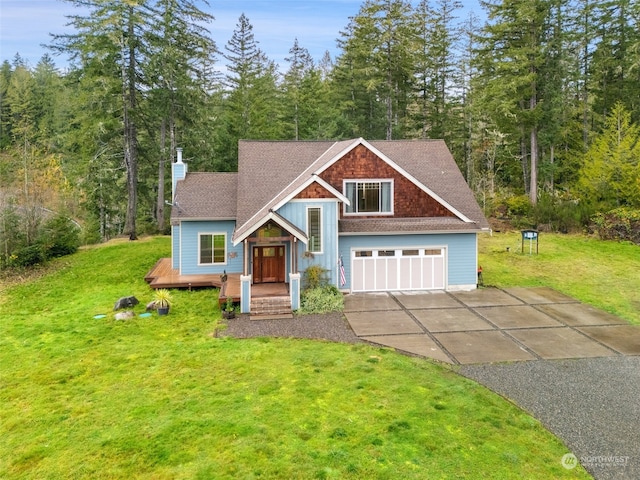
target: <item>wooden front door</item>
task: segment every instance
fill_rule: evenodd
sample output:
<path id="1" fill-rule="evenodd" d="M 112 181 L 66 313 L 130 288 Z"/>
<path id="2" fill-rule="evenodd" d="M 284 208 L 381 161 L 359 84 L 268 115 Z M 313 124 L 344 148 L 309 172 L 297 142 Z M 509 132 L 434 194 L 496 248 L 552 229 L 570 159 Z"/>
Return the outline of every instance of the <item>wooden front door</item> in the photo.
<path id="1" fill-rule="evenodd" d="M 254 246 L 253 263 L 253 283 L 277 283 L 285 281 L 285 250 L 284 246 Z"/>

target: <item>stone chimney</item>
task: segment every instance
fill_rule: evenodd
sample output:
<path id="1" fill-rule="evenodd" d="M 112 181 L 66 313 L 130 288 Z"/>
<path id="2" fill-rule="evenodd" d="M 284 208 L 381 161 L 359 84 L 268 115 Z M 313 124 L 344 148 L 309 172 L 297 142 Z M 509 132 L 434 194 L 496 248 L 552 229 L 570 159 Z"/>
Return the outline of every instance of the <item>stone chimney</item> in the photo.
<path id="1" fill-rule="evenodd" d="M 172 204 L 175 199 L 175 194 L 177 182 L 185 178 L 187 171 L 187 165 L 183 162 L 182 157 L 183 149 L 179 147 L 180 148 L 176 148 L 176 161 L 172 165 Z"/>

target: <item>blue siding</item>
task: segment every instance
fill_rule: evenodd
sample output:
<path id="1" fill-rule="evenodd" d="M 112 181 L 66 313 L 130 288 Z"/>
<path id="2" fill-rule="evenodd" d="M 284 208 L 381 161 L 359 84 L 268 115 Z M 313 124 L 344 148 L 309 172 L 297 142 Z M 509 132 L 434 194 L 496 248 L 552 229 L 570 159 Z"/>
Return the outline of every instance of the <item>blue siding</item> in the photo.
<path id="1" fill-rule="evenodd" d="M 475 233 L 460 233 L 458 234 L 431 234 L 413 235 L 343 236 L 339 237 L 339 252 L 344 261 L 345 274 L 347 282 L 344 288 L 348 288 L 351 284 L 351 248 L 373 248 L 427 247 L 431 246 L 446 247 L 447 251 L 447 274 L 446 283 L 449 288 L 458 285 L 475 285 L 477 281 L 477 245 Z"/>
<path id="2" fill-rule="evenodd" d="M 232 233 L 235 228 L 235 221 L 185 221 L 181 223 L 179 241 L 181 249 L 180 268 L 180 273 L 185 275 L 194 274 L 210 274 L 221 273 L 226 270 L 228 272 L 242 272 L 243 253 L 242 252 L 242 243 L 234 247 L 231 241 Z M 227 252 L 225 264 L 213 265 L 198 265 L 198 233 L 226 233 L 226 244 Z"/>
<path id="3" fill-rule="evenodd" d="M 338 239 L 337 235 L 338 221 L 338 204 L 337 200 L 326 200 L 322 201 L 314 200 L 309 200 L 305 201 L 293 201 L 286 204 L 279 209 L 277 213 L 298 227 L 301 231 L 307 232 L 307 207 L 320 207 L 322 210 L 322 241 L 323 242 L 322 253 L 314 253 L 312 258 L 306 258 L 302 256 L 307 247 L 301 242 L 297 243 L 298 268 L 302 274 L 311 265 L 319 265 L 329 271 L 329 281 L 333 284 L 337 284 L 337 264 L 338 256 L 337 243 Z"/>

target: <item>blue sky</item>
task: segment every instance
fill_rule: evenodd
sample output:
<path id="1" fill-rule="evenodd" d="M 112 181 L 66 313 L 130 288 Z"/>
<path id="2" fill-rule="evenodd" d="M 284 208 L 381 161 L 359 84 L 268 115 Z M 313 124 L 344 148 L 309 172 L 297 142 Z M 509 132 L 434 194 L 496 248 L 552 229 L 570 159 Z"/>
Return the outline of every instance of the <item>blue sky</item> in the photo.
<path id="1" fill-rule="evenodd" d="M 255 38 L 268 57 L 283 67 L 289 50 L 297 37 L 301 46 L 306 47 L 317 62 L 327 49 L 334 58 L 337 51 L 336 40 L 349 21 L 349 17 L 356 14 L 364 0 L 209 0 L 210 6 L 202 5 L 201 9 L 213 15 L 216 19 L 209 27 L 219 49 L 223 49 L 235 29 L 239 16 L 244 12 L 252 24 Z M 68 3 L 58 0 L 0 0 L 0 61 L 12 60 L 17 52 L 34 67 L 47 50 L 42 45 L 50 42 L 49 33 L 70 33 L 65 16 L 78 11 Z M 466 11 L 473 10 L 477 15 L 481 14 L 478 0 L 465 0 L 466 10 L 460 16 L 466 16 Z M 64 67 L 68 61 L 61 57 L 53 57 L 57 66 Z"/>

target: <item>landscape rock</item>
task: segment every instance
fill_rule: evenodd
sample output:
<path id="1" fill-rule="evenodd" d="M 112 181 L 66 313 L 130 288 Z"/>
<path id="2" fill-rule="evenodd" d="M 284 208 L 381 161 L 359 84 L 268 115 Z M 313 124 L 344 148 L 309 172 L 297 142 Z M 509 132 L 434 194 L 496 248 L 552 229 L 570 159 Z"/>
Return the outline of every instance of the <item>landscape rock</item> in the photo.
<path id="1" fill-rule="evenodd" d="M 131 296 L 127 297 L 122 297 L 115 303 L 113 311 L 125 308 L 130 308 L 138 304 L 140 304 L 139 303 L 138 299 L 134 296 Z"/>
<path id="2" fill-rule="evenodd" d="M 150 301 L 146 306 L 146 311 L 148 312 L 157 310 L 157 306 L 156 301 Z"/>
<path id="3" fill-rule="evenodd" d="M 123 311 L 125 312 L 120 312 L 115 315 L 115 320 L 126 320 L 131 319 L 135 317 L 135 313 L 132 311 Z"/>

